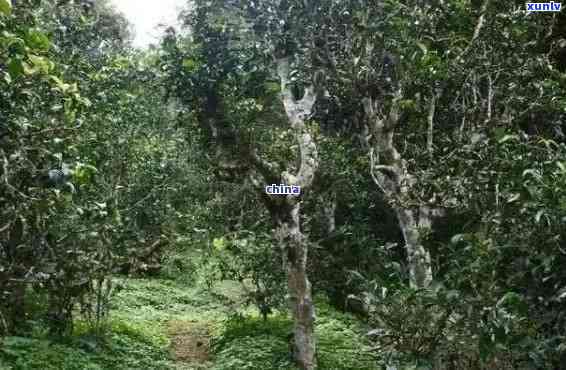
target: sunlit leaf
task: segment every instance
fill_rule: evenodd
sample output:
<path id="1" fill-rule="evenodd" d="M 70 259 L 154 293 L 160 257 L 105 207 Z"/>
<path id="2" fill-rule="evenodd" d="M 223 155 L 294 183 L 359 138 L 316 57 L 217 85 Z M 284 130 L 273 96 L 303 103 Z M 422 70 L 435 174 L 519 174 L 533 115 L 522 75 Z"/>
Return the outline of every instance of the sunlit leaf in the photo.
<path id="1" fill-rule="evenodd" d="M 44 50 L 48 50 L 51 44 L 49 38 L 43 33 L 37 30 L 30 30 L 26 36 L 25 41 L 31 48 L 35 49 Z"/>
<path id="2" fill-rule="evenodd" d="M 182 63 L 183 67 L 189 71 L 190 72 L 196 69 L 197 65 L 197 63 L 192 59 L 184 59 Z"/>
<path id="3" fill-rule="evenodd" d="M 507 203 L 511 203 L 514 202 L 520 198 L 520 194 L 518 193 L 514 193 L 516 194 L 511 194 L 511 196 L 507 199 Z"/>
<path id="4" fill-rule="evenodd" d="M 12 10 L 10 1 L 4 0 L 0 0 L 0 13 L 4 14 L 5 15 L 10 15 Z"/>
<path id="5" fill-rule="evenodd" d="M 516 135 L 506 135 L 498 141 L 501 144 L 510 141 L 518 141 L 520 140 L 518 136 Z"/>
<path id="6" fill-rule="evenodd" d="M 41 72 L 41 73 L 48 74 L 53 68 L 53 63 L 47 59 L 47 58 L 35 55 L 30 55 L 29 58 L 35 68 L 34 69 Z"/>
<path id="7" fill-rule="evenodd" d="M 224 249 L 225 249 L 225 242 L 224 238 L 214 238 L 213 242 L 213 246 L 216 250 L 220 251 Z"/>
<path id="8" fill-rule="evenodd" d="M 417 45 L 425 55 L 428 53 L 428 49 L 426 45 L 420 42 L 417 42 Z"/>
<path id="9" fill-rule="evenodd" d="M 534 169 L 528 169 L 524 171 L 523 170 L 522 176 L 525 177 L 528 175 L 532 176 L 533 177 L 538 180 L 541 178 L 541 175 L 538 170 Z"/>

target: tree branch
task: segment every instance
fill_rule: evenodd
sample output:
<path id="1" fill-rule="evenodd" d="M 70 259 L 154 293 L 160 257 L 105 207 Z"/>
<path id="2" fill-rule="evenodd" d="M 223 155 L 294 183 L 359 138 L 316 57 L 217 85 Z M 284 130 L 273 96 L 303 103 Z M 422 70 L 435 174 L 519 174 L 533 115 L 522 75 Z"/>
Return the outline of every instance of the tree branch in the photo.
<path id="1" fill-rule="evenodd" d="M 456 59 L 457 60 L 467 54 L 471 49 L 475 41 L 479 36 L 484 26 L 488 7 L 490 4 L 491 0 L 484 0 L 481 7 L 480 11 L 480 15 L 477 23 L 472 37 L 467 47 Z"/>
<path id="2" fill-rule="evenodd" d="M 311 114 L 316 98 L 312 84 L 307 89 L 302 99 L 297 102 L 294 98 L 289 85 L 290 63 L 289 57 L 277 58 L 277 69 L 281 83 L 281 91 L 284 107 L 290 124 L 300 148 L 300 167 L 296 177 L 287 172 L 283 172 L 281 178 L 289 185 L 297 185 L 304 189 L 310 187 L 313 181 L 315 172 L 318 165 L 318 152 L 312 136 L 309 132 L 305 124 L 305 120 Z"/>
<path id="3" fill-rule="evenodd" d="M 427 138 L 427 151 L 431 157 L 433 153 L 433 138 L 434 124 L 434 120 L 436 105 L 437 98 L 439 97 L 439 93 L 435 93 L 431 98 L 427 119 L 428 123 Z"/>

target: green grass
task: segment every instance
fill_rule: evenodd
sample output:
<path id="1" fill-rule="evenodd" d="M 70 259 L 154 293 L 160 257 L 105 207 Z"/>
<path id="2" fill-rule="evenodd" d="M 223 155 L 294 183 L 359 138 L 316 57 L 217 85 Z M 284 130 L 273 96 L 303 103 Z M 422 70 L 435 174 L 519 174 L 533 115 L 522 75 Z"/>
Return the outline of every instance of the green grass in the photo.
<path id="1" fill-rule="evenodd" d="M 102 340 L 91 337 L 84 323 L 78 322 L 72 336 L 61 341 L 46 336 L 45 331 L 37 330 L 25 337 L 7 337 L 0 348 L 0 370 L 63 370 L 190 369 L 197 368 L 173 362 L 169 351 L 170 341 L 167 331 L 167 323 L 174 320 L 196 322 L 209 328 L 212 335 L 213 370 L 246 370 L 295 369 L 290 359 L 288 337 L 291 332 L 291 322 L 286 315 L 279 313 L 264 322 L 254 309 L 234 305 L 240 298 L 241 292 L 237 284 L 230 282 L 219 283 L 211 292 L 170 280 L 146 279 L 130 279 L 118 281 L 123 287 L 114 299 L 109 334 Z M 365 351 L 367 347 L 359 323 L 351 316 L 336 312 L 325 301 L 318 299 L 316 327 L 318 343 L 318 360 L 320 369 L 335 370 L 370 370 L 377 369 Z"/>
<path id="2" fill-rule="evenodd" d="M 153 342 L 153 338 L 137 328 L 122 323 L 112 327 L 112 332 L 104 341 L 96 340 L 85 335 L 76 335 L 63 341 L 55 341 L 47 339 L 16 337 L 5 337 L 0 355 L 3 365 L 2 369 L 22 370 L 33 369 L 51 370 L 130 369 L 171 369 L 172 365 L 166 347 Z"/>
<path id="3" fill-rule="evenodd" d="M 278 315 L 271 317 L 265 322 L 256 315 L 243 317 L 234 317 L 225 321 L 220 335 L 215 339 L 214 348 L 216 354 L 214 370 L 245 369 L 262 369 L 269 370 L 274 369 L 295 370 L 290 358 L 288 336 L 292 331 L 292 321 L 285 315 Z M 350 315 L 337 312 L 324 301 L 319 298 L 317 305 L 316 331 L 318 347 L 318 362 L 320 370 L 374 370 L 378 369 L 373 360 L 368 354 L 368 343 L 363 340 L 362 328 L 356 320 Z"/>
<path id="4" fill-rule="evenodd" d="M 142 369 L 177 369 L 178 367 L 170 356 L 169 349 L 170 342 L 166 332 L 166 323 L 171 319 L 186 320 L 200 320 L 205 317 L 221 317 L 224 306 L 213 296 L 199 289 L 189 288 L 168 280 L 131 279 L 118 282 L 124 287 L 113 300 L 109 334 L 102 340 L 95 338 L 88 333 L 85 323 L 77 322 L 73 336 L 58 341 L 37 330 L 25 337 L 6 337 L 0 349 L 0 370 L 78 370 L 99 369 L 103 370 Z"/>

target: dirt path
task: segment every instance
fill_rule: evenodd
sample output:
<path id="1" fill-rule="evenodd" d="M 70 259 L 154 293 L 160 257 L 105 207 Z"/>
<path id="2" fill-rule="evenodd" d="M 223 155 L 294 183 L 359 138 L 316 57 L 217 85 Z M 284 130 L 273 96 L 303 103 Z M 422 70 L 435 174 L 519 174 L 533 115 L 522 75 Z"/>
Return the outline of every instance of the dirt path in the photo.
<path id="1" fill-rule="evenodd" d="M 199 368 L 206 368 L 210 363 L 210 335 L 207 327 L 201 323 L 186 321 L 171 321 L 168 325 L 168 333 L 171 338 L 171 350 L 176 361 L 195 366 Z"/>

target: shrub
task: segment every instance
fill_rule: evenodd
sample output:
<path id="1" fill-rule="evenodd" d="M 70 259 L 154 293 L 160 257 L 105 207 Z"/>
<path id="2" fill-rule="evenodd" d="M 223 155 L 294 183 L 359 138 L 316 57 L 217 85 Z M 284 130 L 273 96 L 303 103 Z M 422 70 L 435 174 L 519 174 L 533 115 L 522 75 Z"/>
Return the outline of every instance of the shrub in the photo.
<path id="1" fill-rule="evenodd" d="M 528 354 L 532 349 L 526 338 L 537 336 L 530 320 L 523 315 L 522 304 L 518 295 L 511 293 L 507 293 L 497 300 L 491 301 L 486 297 L 474 297 L 438 286 L 428 290 L 401 289 L 389 294 L 385 293 L 378 298 L 374 296 L 370 321 L 374 329 L 369 334 L 377 344 L 375 348 L 378 355 L 393 364 L 412 364 L 426 368 L 443 369 L 452 366 L 461 369 L 520 369 L 529 364 Z"/>

